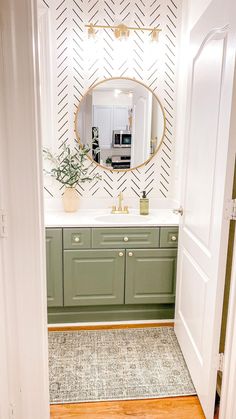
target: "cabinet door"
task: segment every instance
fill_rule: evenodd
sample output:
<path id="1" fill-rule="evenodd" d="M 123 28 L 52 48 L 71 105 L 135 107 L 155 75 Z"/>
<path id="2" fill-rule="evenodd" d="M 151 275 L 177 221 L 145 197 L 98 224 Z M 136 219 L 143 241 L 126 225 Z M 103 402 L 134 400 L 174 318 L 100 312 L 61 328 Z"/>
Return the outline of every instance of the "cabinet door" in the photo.
<path id="1" fill-rule="evenodd" d="M 62 273 L 62 229 L 46 229 L 46 258 L 47 280 L 47 301 L 49 307 L 56 307 L 63 306 L 63 296 Z"/>
<path id="2" fill-rule="evenodd" d="M 175 287 L 176 265 L 176 259 L 177 251 L 173 249 L 141 249 L 135 250 L 131 249 L 126 251 L 127 252 L 126 261 L 126 275 L 125 298 L 125 304 L 145 304 L 149 303 L 153 304 L 174 303 L 175 299 Z"/>
<path id="3" fill-rule="evenodd" d="M 106 305 L 119 304 L 124 304 L 124 270 L 125 250 L 64 250 L 64 302 L 66 306 Z"/>
<path id="4" fill-rule="evenodd" d="M 113 129 L 116 130 L 128 130 L 129 123 L 128 118 L 128 106 L 114 106 L 114 110 Z"/>

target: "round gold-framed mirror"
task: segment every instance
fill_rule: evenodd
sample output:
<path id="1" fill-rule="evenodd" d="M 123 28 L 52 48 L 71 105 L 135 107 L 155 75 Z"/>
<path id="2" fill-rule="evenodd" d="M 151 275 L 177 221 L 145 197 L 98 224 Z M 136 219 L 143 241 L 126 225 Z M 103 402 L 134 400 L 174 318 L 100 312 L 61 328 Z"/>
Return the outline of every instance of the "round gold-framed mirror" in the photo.
<path id="1" fill-rule="evenodd" d="M 95 84 L 88 90 L 82 98 L 78 106 L 75 116 L 75 133 L 80 146 L 88 145 L 90 149 L 88 156 L 95 164 L 106 170 L 113 171 L 127 171 L 136 169 L 148 163 L 157 153 L 163 141 L 166 128 L 166 119 L 163 106 L 156 94 L 147 86 L 143 82 L 130 78 L 115 77 L 106 79 Z"/>

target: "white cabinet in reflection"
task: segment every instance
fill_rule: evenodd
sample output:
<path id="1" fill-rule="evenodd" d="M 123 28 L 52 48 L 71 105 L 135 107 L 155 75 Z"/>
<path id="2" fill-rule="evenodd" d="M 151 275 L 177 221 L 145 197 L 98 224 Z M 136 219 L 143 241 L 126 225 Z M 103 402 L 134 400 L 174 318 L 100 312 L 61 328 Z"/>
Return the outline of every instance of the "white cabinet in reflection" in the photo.
<path id="1" fill-rule="evenodd" d="M 128 131 L 129 125 L 128 117 L 129 113 L 129 107 L 127 106 L 114 106 L 113 109 L 113 130 L 119 130 Z"/>

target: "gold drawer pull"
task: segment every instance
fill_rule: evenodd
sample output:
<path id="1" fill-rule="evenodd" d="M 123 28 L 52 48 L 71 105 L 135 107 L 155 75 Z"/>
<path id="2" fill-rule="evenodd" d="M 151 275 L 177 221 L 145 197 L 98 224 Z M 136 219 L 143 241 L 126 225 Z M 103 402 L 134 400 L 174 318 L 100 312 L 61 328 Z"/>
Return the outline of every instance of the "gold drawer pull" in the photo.
<path id="1" fill-rule="evenodd" d="M 79 241 L 80 243 L 80 239 L 77 235 L 75 238 L 74 236 L 74 242 L 78 243 Z"/>
<path id="2" fill-rule="evenodd" d="M 123 257 L 124 253 L 123 255 L 123 252 L 119 252 L 119 256 L 122 257 Z"/>
<path id="3" fill-rule="evenodd" d="M 129 240 L 129 238 L 128 237 L 124 237 L 124 239 L 122 239 L 126 242 L 130 241 Z"/>
<path id="4" fill-rule="evenodd" d="M 128 252 L 128 256 L 131 257 L 133 256 L 133 253 L 132 252 Z"/>
<path id="5" fill-rule="evenodd" d="M 171 241 L 176 241 L 177 239 L 177 237 L 173 235 L 172 237 L 171 235 Z"/>

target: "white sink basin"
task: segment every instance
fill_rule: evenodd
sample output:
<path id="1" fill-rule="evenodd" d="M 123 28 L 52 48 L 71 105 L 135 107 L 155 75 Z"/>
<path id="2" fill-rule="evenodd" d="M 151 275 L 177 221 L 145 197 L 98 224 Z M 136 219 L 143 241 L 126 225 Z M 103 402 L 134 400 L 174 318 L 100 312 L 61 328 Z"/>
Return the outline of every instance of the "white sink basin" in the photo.
<path id="1" fill-rule="evenodd" d="M 150 222 L 154 221 L 154 217 L 148 215 L 128 214 L 104 214 L 106 215 L 101 215 L 94 218 L 97 222 L 105 223 L 110 224 L 116 223 L 121 224 L 130 224 L 137 223 L 137 224 L 145 222 Z"/>

